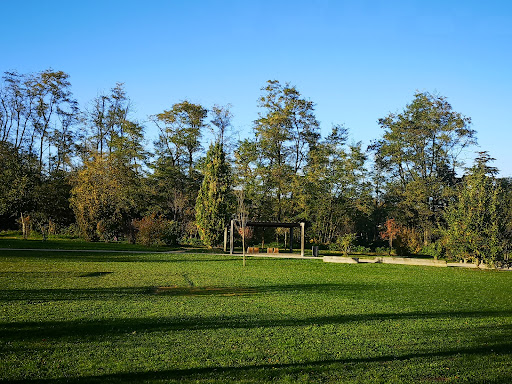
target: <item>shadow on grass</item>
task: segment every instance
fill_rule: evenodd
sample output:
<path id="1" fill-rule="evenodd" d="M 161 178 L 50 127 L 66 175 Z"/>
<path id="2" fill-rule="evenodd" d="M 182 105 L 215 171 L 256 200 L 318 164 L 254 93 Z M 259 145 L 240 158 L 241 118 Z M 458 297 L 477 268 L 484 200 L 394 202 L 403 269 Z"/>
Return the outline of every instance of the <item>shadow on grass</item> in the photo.
<path id="1" fill-rule="evenodd" d="M 127 263 L 140 262 L 148 263 L 157 262 L 167 263 L 178 262 L 231 262 L 241 259 L 241 257 L 226 255 L 222 255 L 215 257 L 211 254 L 195 254 L 179 252 L 133 253 L 121 251 L 114 253 L 95 251 L 91 252 L 83 251 L 73 251 L 63 250 L 59 251 L 41 250 L 10 250 L 6 251 L 0 251 L 0 258 L 10 259 L 15 261 L 26 260 L 38 260 L 77 262 L 129 262 Z"/>
<path id="2" fill-rule="evenodd" d="M 0 324 L 0 338 L 4 341 L 24 340 L 25 341 L 68 337 L 85 339 L 122 336 L 135 333 L 166 332 L 190 330 L 243 329 L 278 327 L 294 327 L 336 325 L 365 322 L 378 322 L 392 320 L 404 320 L 450 318 L 465 318 L 472 319 L 492 317 L 504 318 L 512 316 L 512 311 L 474 311 L 470 312 L 424 312 L 360 314 L 289 318 L 291 317 L 251 316 L 194 316 L 172 317 L 124 318 L 116 318 L 101 320 L 47 321 L 35 322 L 15 322 Z M 498 329 L 512 337 L 511 327 L 503 326 Z M 500 335 L 500 341 L 505 339 Z"/>
<path id="3" fill-rule="evenodd" d="M 157 287 L 152 290 L 155 294 L 163 296 L 238 296 L 271 293 L 302 293 L 306 292 L 321 293 L 339 293 L 348 291 L 359 292 L 361 293 L 368 290 L 373 290 L 379 287 L 375 284 L 292 284 L 284 285 L 267 286 L 247 287 L 179 287 L 175 286 L 165 287 Z"/>
<path id="4" fill-rule="evenodd" d="M 289 363 L 282 363 L 239 366 L 218 366 L 139 372 L 129 372 L 74 378 L 42 379 L 10 381 L 12 383 L 36 382 L 41 383 L 108 383 L 171 382 L 217 383 L 240 382 L 274 382 L 287 379 L 287 382 L 299 380 L 306 375 L 310 381 L 319 382 L 336 382 L 344 377 L 347 365 L 353 370 L 358 365 L 362 365 L 362 370 L 377 369 L 384 381 L 389 374 L 388 379 L 398 378 L 392 374 L 400 374 L 399 365 L 406 364 L 408 360 L 421 359 L 427 360 L 440 359 L 463 359 L 478 356 L 482 359 L 491 359 L 497 354 L 510 354 L 512 350 L 512 342 L 502 342 L 490 346 L 450 349 L 432 352 L 374 356 L 339 359 L 330 359 Z M 409 382 L 425 381 L 429 382 L 448 381 L 451 375 L 451 371 L 441 375 L 433 368 L 406 374 L 402 378 Z M 461 373 L 469 376 L 465 382 L 475 383 L 510 383 L 510 372 L 497 372 L 489 362 L 489 366 L 485 368 L 486 374 L 479 379 L 471 379 L 471 372 Z M 387 368 L 397 370 L 393 372 L 387 372 Z"/>
<path id="5" fill-rule="evenodd" d="M 24 301 L 29 303 L 48 302 L 56 301 L 85 300 L 114 299 L 126 296 L 153 294 L 155 288 L 149 287 L 119 287 L 115 288 L 99 288 L 77 289 L 47 289 L 7 290 L 0 290 L 0 302 L 19 301 Z M 104 274 L 109 274 L 112 272 L 93 272 L 91 273 L 76 273 L 73 277 L 100 277 Z"/>
<path id="6" fill-rule="evenodd" d="M 52 278 L 50 279 L 56 278 L 60 279 L 63 278 L 86 277 L 99 277 L 107 275 L 114 273 L 114 272 L 97 271 L 93 272 L 60 271 L 25 271 L 21 272 L 14 271 L 10 272 L 0 272 L 0 278 Z"/>
<path id="7" fill-rule="evenodd" d="M 232 296 L 253 295 L 271 293 L 302 293 L 306 292 L 319 293 L 330 293 L 337 294 L 342 292 L 351 291 L 363 294 L 364 291 L 377 289 L 377 285 L 371 284 L 293 284 L 284 285 L 249 287 L 181 287 L 177 286 L 165 287 L 127 287 L 72 289 L 22 289 L 0 290 L 0 301 L 18 301 L 41 302 L 71 300 L 87 300 L 110 299 L 118 298 L 122 296 L 142 295 L 161 296 Z M 55 272 L 57 278 L 63 278 L 63 273 L 67 273 L 66 277 L 101 277 L 114 272 Z M 52 272 L 28 272 L 30 277 L 47 277 L 52 276 Z M 27 272 L 19 272 L 23 275 Z"/>

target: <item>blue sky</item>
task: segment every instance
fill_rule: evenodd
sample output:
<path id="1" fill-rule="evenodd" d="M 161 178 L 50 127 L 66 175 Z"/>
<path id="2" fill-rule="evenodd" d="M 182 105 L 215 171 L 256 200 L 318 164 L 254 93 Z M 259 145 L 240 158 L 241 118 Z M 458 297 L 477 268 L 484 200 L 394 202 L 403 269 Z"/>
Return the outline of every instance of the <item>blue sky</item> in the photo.
<path id="1" fill-rule="evenodd" d="M 243 138 L 251 135 L 252 123 L 258 116 L 257 100 L 266 81 L 273 78 L 296 86 L 302 95 L 316 103 L 316 114 L 322 125 L 323 134 L 327 134 L 332 124 L 343 124 L 350 129 L 352 140 L 368 144 L 383 134 L 376 121 L 391 112 L 400 111 L 411 101 L 416 90 L 434 92 L 447 97 L 456 111 L 472 118 L 480 146 L 474 150 L 488 150 L 503 176 L 512 176 L 512 70 L 512 1 L 435 0 L 425 1 L 326 1 L 262 1 L 237 0 L 213 1 L 116 1 L 22 1 L 0 0 L 2 19 L 0 26 L 0 71 L 36 72 L 50 67 L 69 74 L 75 96 L 83 107 L 101 92 L 106 92 L 118 82 L 123 82 L 136 110 L 137 120 L 146 121 L 148 115 L 158 113 L 185 99 L 207 106 L 232 103 L 235 127 Z M 148 140 L 156 138 L 154 127 L 147 122 Z"/>

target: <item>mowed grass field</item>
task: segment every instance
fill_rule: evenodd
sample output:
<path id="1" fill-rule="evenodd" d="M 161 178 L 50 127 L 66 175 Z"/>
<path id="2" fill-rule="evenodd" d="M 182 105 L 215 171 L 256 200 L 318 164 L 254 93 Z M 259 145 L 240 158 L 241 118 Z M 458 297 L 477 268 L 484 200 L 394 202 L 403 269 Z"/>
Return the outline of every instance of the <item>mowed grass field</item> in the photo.
<path id="1" fill-rule="evenodd" d="M 176 253 L 144 254 L 20 251 L 0 251 L 0 381 L 26 383 L 97 383 L 112 382 L 185 383 L 272 382 L 295 383 L 412 383 L 446 382 L 463 383 L 512 383 L 512 273 L 449 268 L 372 264 L 333 264 L 315 260 L 249 258 L 245 269 L 239 256 Z"/>

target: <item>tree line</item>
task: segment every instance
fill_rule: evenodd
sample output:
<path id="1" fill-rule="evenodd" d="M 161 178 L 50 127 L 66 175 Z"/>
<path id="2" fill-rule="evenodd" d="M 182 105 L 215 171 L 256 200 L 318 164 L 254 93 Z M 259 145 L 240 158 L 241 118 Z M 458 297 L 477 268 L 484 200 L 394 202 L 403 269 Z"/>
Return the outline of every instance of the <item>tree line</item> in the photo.
<path id="1" fill-rule="evenodd" d="M 362 251 L 387 245 L 399 254 L 419 254 L 482 261 L 496 265 L 507 263 L 512 221 L 511 199 L 512 185 L 509 179 L 499 178 L 487 152 L 478 153 L 473 164 L 464 164 L 462 156 L 475 148 L 476 136 L 469 118 L 453 110 L 445 96 L 418 91 L 400 113 L 390 113 L 377 121 L 383 132 L 368 148 L 348 141 L 348 128 L 335 124 L 324 138 L 315 114 L 315 105 L 290 84 L 272 80 L 265 83 L 258 101 L 259 113 L 252 126 L 252 137 L 237 141 L 232 139 L 232 115 L 229 105 L 207 107 L 185 100 L 149 117 L 159 131 L 151 152 L 145 144 L 145 126 L 134 118 L 129 97 L 120 83 L 81 108 L 73 96 L 68 73 L 49 69 L 38 73 L 5 72 L 0 87 L 0 229 L 36 230 L 46 236 L 57 233 L 75 235 L 91 241 L 110 241 L 123 239 L 150 244 L 202 243 L 210 248 L 221 243 L 224 228 L 242 205 L 251 221 L 307 222 L 307 237 L 311 243 L 337 249 L 346 249 L 348 244 Z M 255 244 L 286 236 L 286 230 L 247 233 Z M 207 149 L 202 146 L 207 131 L 214 135 Z"/>

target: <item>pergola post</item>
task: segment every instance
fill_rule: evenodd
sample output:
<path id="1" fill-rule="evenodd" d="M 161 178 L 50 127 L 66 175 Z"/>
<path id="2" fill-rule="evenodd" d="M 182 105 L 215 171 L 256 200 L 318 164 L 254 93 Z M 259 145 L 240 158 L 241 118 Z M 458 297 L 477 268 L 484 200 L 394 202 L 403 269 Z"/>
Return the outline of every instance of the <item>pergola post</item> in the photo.
<path id="1" fill-rule="evenodd" d="M 300 223 L 301 231 L 301 256 L 304 257 L 305 241 L 305 223 L 303 222 Z"/>
<path id="2" fill-rule="evenodd" d="M 301 256 L 304 256 L 305 242 L 305 222 L 300 223 L 266 222 L 257 222 L 247 221 L 244 228 L 242 228 L 242 240 L 244 240 L 245 231 L 245 227 L 272 227 L 276 228 L 281 227 L 290 229 L 289 234 L 290 237 L 289 252 L 293 254 L 293 238 L 294 228 L 301 228 Z M 234 244 L 235 224 L 237 224 L 235 220 L 231 220 L 230 231 L 230 254 L 232 255 L 234 252 Z M 246 252 L 245 247 L 242 251 L 245 257 L 245 252 Z M 225 231 L 225 240 L 227 235 Z"/>
<path id="3" fill-rule="evenodd" d="M 289 251 L 291 253 L 293 253 L 293 227 L 290 227 L 290 235 L 289 233 L 290 238 Z"/>
<path id="4" fill-rule="evenodd" d="M 225 226 L 224 231 L 224 247 L 223 249 L 225 253 L 227 250 L 227 238 L 228 230 L 227 226 Z"/>
<path id="5" fill-rule="evenodd" d="M 234 220 L 231 220 L 230 233 L 230 255 L 234 254 L 233 253 L 234 247 Z"/>

